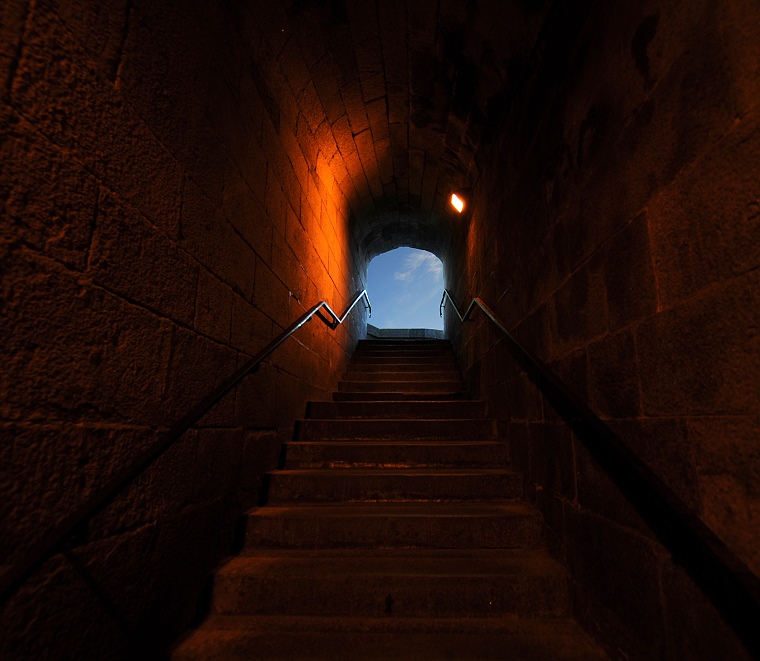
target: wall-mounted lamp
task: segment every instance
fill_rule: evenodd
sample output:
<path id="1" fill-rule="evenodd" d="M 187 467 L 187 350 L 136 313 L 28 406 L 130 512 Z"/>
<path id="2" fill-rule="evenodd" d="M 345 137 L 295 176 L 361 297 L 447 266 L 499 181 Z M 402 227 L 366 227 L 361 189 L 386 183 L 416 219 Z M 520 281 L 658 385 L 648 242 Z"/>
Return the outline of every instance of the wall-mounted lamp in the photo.
<path id="1" fill-rule="evenodd" d="M 457 212 L 461 214 L 464 209 L 465 203 L 464 199 L 460 197 L 457 193 L 452 193 L 450 201 L 452 205 Z"/>
<path id="2" fill-rule="evenodd" d="M 461 188 L 452 192 L 450 199 L 450 203 L 456 212 L 461 215 L 470 213 L 471 209 L 467 208 L 471 206 L 472 196 L 472 190 L 468 188 Z"/>

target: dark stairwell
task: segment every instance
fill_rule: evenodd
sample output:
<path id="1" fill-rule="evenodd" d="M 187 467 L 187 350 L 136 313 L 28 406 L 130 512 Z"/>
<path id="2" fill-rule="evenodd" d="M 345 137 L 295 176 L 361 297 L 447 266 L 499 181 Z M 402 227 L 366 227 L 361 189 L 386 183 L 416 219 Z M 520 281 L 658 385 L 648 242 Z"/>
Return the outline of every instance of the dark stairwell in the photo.
<path id="1" fill-rule="evenodd" d="M 344 1 L 5 0 L 0 12 L 0 582 L 54 531 L 229 375 L 320 300 L 342 313 L 364 285 L 371 258 L 398 245 L 430 250 L 443 260 L 447 286 L 459 303 L 481 296 L 519 342 L 539 358 L 685 506 L 684 512 L 725 546 L 751 584 L 760 574 L 760 398 L 758 392 L 760 141 L 760 8 L 755 0 L 610 2 L 547 0 L 428 0 Z M 307 402 L 328 401 L 366 330 L 368 318 L 361 305 L 334 330 L 311 321 L 227 395 L 110 505 L 69 532 L 64 543 L 2 601 L 0 657 L 13 659 L 140 657 L 128 649 L 165 655 L 196 620 L 210 577 L 239 541 L 239 522 L 258 502 Z M 447 305 L 445 326 L 469 399 L 483 401 L 527 506 L 542 514 L 543 545 L 566 579 L 569 615 L 611 658 L 676 659 L 748 658 L 748 653 L 717 605 L 587 448 L 586 439 L 506 351 L 503 336 L 480 313 L 462 325 Z M 468 201 L 461 215 L 447 203 L 454 190 Z"/>
<path id="2" fill-rule="evenodd" d="M 216 572 L 210 616 L 171 656 L 179 660 L 269 658 L 349 659 L 595 659 L 605 657 L 571 619 L 566 578 L 562 567 L 548 556 L 540 512 L 521 503 L 521 479 L 509 466 L 507 446 L 497 439 L 484 402 L 464 399 L 461 377 L 448 341 L 422 340 L 362 340 L 331 402 L 309 402 L 306 419 L 298 421 L 294 440 L 284 445 L 280 469 L 269 475 L 266 505 L 248 514 L 245 551 Z"/>

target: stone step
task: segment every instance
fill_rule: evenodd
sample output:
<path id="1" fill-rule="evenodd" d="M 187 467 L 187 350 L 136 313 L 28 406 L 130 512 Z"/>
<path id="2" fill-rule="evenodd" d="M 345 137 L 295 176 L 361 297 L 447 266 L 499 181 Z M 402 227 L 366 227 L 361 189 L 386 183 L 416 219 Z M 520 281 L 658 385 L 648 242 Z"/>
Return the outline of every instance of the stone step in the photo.
<path id="1" fill-rule="evenodd" d="M 348 371 L 343 376 L 343 381 L 348 382 L 368 382 L 381 381 L 388 382 L 411 381 L 457 381 L 461 380 L 461 373 L 457 370 L 403 371 L 399 372 L 387 371 Z"/>
<path id="2" fill-rule="evenodd" d="M 472 441 L 443 441 L 439 440 L 425 441 L 296 441 L 283 444 L 284 469 L 348 468 L 503 468 L 509 464 L 508 446 L 504 443 L 492 440 Z"/>
<path id="3" fill-rule="evenodd" d="M 216 614 L 258 614 L 317 615 L 378 617 L 386 615 L 397 617 L 419 616 L 451 618 L 513 614 L 521 616 L 562 616 L 568 613 L 568 594 L 565 574 L 562 567 L 544 552 L 537 550 L 429 550 L 415 549 L 393 550 L 339 550 L 326 551 L 247 551 L 231 560 L 217 571 L 213 593 L 212 612 Z"/>
<path id="4" fill-rule="evenodd" d="M 485 417 L 487 409 L 485 402 L 474 400 L 461 400 L 457 401 L 407 401 L 385 402 L 376 401 L 366 402 L 309 402 L 307 406 L 306 419 L 334 419 L 338 418 L 347 419 L 406 419 L 421 418 L 430 419 L 453 418 L 480 418 Z"/>
<path id="5" fill-rule="evenodd" d="M 451 341 L 446 339 L 426 338 L 382 338 L 380 339 L 363 339 L 358 341 L 357 350 L 368 348 L 379 347 L 437 347 L 451 348 Z"/>
<path id="6" fill-rule="evenodd" d="M 401 381 L 389 383 L 390 382 L 362 381 L 340 381 L 338 385 L 339 391 L 344 392 L 394 392 L 417 393 L 425 393 L 436 392 L 441 393 L 458 392 L 463 391 L 464 387 L 462 381 L 453 380 L 435 381 Z"/>
<path id="7" fill-rule="evenodd" d="M 400 358 L 404 359 L 414 357 L 430 358 L 437 357 L 450 357 L 454 355 L 450 349 L 440 348 L 383 348 L 363 349 L 356 351 L 352 359 L 381 358 Z"/>
<path id="8" fill-rule="evenodd" d="M 514 499 L 521 495 L 521 481 L 515 472 L 499 469 L 345 469 L 331 469 L 279 470 L 268 474 L 268 500 L 269 504 L 286 503 L 363 501 L 368 502 L 419 501 L 473 501 Z"/>
<path id="9" fill-rule="evenodd" d="M 335 439 L 408 439 L 412 440 L 437 439 L 487 439 L 495 437 L 494 421 L 488 418 L 477 419 L 377 419 L 330 420 L 306 419 L 296 420 L 295 435 L 296 440 Z"/>
<path id="10" fill-rule="evenodd" d="M 247 661 L 254 658 L 263 661 L 308 659 L 312 661 L 419 661 L 425 659 L 455 659 L 462 661 L 603 661 L 606 657 L 576 622 L 568 618 L 515 618 L 511 616 L 480 618 L 396 618 L 389 616 L 375 618 L 300 616 L 213 616 L 199 629 L 182 641 L 171 657 L 175 661 Z"/>
<path id="11" fill-rule="evenodd" d="M 457 365 L 452 353 L 444 356 L 406 356 L 389 356 L 381 354 L 382 355 L 354 356 L 351 362 L 352 367 L 359 367 L 376 364 L 382 365 L 399 363 L 410 364 L 438 364 L 449 363 Z"/>
<path id="12" fill-rule="evenodd" d="M 344 402 L 369 401 L 376 402 L 403 401 L 407 402 L 422 401 L 459 401 L 464 400 L 465 394 L 462 389 L 450 392 L 428 392 L 424 393 L 412 392 L 401 392 L 397 391 L 391 392 L 386 391 L 382 392 L 333 392 L 332 397 L 334 402 Z"/>
<path id="13" fill-rule="evenodd" d="M 365 362 L 355 362 L 350 364 L 348 373 L 355 374 L 360 374 L 372 372 L 425 372 L 448 371 L 455 371 L 459 373 L 459 367 L 452 358 L 451 360 L 440 360 L 412 363 L 399 361 L 399 362 L 384 361 L 375 363 Z"/>
<path id="14" fill-rule="evenodd" d="M 246 546 L 258 548 L 320 549 L 347 548 L 428 548 L 432 549 L 513 548 L 534 548 L 543 541 L 543 522 L 539 511 L 518 502 L 501 504 L 461 503 L 349 503 L 258 508 L 249 514 L 247 520 Z"/>

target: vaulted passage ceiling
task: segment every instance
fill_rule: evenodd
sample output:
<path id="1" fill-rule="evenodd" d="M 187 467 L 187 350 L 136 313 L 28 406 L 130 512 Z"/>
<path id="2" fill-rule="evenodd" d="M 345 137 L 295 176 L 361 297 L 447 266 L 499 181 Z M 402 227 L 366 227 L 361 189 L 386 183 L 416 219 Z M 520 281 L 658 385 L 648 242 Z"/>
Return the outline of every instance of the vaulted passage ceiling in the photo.
<path id="1" fill-rule="evenodd" d="M 270 113 L 289 125 L 310 165 L 329 168 L 350 206 L 352 240 L 364 260 L 402 244 L 440 252 L 447 245 L 451 215 L 446 206 L 451 190 L 470 187 L 477 178 L 485 153 L 510 105 L 510 90 L 525 70 L 545 15 L 542 0 L 367 0 L 296 0 L 290 3 L 262 2 L 238 8 L 248 16 L 256 71 L 252 72 Z"/>

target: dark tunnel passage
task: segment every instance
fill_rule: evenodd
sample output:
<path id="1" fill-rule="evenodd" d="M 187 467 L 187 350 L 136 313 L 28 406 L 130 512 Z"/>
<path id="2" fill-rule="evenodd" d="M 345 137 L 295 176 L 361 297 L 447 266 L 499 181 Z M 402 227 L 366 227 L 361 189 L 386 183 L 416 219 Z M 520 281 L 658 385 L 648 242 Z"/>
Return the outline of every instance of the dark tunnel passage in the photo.
<path id="1" fill-rule="evenodd" d="M 375 256 L 404 245 L 440 256 L 451 295 L 464 306 L 477 295 L 492 307 L 517 339 L 561 377 L 734 554 L 755 580 L 760 573 L 760 301 L 760 8 L 755 0 L 648 0 L 638 3 L 548 0 L 286 0 L 192 0 L 6 0 L 0 9 L 0 346 L 4 347 L 0 383 L 0 568 L 9 568 L 59 522 L 204 397 L 208 392 L 319 300 L 341 313 L 366 285 L 367 266 Z M 199 618 L 212 571 L 237 547 L 241 514 L 260 503 L 267 480 L 308 401 L 328 401 L 368 325 L 367 314 L 360 305 L 335 332 L 311 321 L 221 402 L 71 542 L 78 564 L 57 553 L 2 605 L 0 654 L 3 658 L 114 658 L 133 633 L 167 651 Z M 512 360 L 483 316 L 462 325 L 447 305 L 445 327 L 471 399 L 483 399 L 523 484 L 520 498 L 542 512 L 547 550 L 566 569 L 572 616 L 611 658 L 750 658 L 730 628 L 585 450 L 572 430 Z M 457 190 L 467 201 L 461 215 L 449 203 Z"/>

